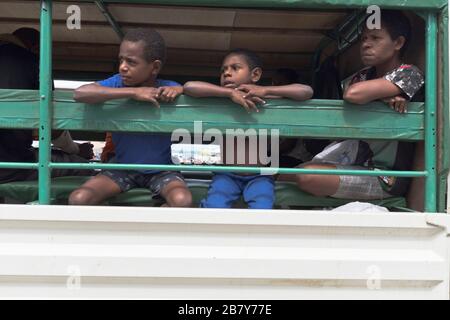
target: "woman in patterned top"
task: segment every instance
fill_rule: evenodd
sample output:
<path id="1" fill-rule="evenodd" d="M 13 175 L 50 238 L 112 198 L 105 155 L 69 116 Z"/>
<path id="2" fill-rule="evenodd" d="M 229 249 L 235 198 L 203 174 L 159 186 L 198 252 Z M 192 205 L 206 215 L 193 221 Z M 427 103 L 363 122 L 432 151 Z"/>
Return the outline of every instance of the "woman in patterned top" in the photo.
<path id="1" fill-rule="evenodd" d="M 366 104 L 372 101 L 380 100 L 385 102 L 388 106 L 400 113 L 407 112 L 407 102 L 418 97 L 418 93 L 424 84 L 424 78 L 422 73 L 417 67 L 402 62 L 403 55 L 407 47 L 411 28 L 407 17 L 398 11 L 383 10 L 381 14 L 381 29 L 364 28 L 361 40 L 360 53 L 362 61 L 366 67 L 353 76 L 349 86 L 345 88 L 344 99 L 348 102 L 356 104 Z M 346 141 L 335 143 L 308 163 L 300 167 L 311 169 L 372 169 L 377 168 L 384 169 L 407 170 L 411 168 L 414 151 L 414 144 L 400 142 L 376 141 L 361 141 L 357 143 Z M 380 199 L 405 194 L 408 190 L 410 178 L 356 176 L 317 175 L 308 174 L 291 176 L 288 180 L 294 180 L 302 190 L 318 196 L 329 196 L 345 199 Z M 344 155 L 353 154 L 352 158 L 345 157 L 345 161 L 337 161 L 336 152 L 340 152 Z M 333 160 L 327 154 L 333 154 Z"/>

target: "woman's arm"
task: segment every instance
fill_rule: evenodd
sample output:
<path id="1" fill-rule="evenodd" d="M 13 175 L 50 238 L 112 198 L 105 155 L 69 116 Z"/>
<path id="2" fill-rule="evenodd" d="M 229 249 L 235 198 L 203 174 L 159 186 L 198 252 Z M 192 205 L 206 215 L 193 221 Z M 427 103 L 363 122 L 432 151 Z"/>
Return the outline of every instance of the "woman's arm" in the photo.
<path id="1" fill-rule="evenodd" d="M 369 80 L 355 83 L 349 86 L 344 92 L 343 99 L 348 102 L 355 104 L 366 104 L 373 101 L 390 97 L 397 96 L 403 93 L 401 89 L 391 82 L 385 79 L 380 78 L 380 79 Z"/>

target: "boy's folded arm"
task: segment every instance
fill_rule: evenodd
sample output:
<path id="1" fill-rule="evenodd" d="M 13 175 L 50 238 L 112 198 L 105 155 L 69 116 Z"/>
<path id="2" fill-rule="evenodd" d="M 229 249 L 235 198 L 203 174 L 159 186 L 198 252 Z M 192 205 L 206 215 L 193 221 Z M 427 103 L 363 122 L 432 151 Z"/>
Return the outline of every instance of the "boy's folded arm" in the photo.
<path id="1" fill-rule="evenodd" d="M 306 85 L 298 84 L 288 84 L 290 85 L 276 86 L 269 86 L 265 87 L 266 94 L 264 98 L 286 98 L 301 101 L 307 100 L 312 98 L 313 94 L 313 90 L 310 86 Z"/>
<path id="2" fill-rule="evenodd" d="M 229 98 L 231 96 L 233 89 L 223 87 L 215 85 L 210 83 L 198 81 L 189 81 L 184 84 L 183 89 L 185 94 L 194 97 L 225 97 Z"/>
<path id="3" fill-rule="evenodd" d="M 113 88 L 102 86 L 96 83 L 81 86 L 74 91 L 74 100 L 80 102 L 91 104 L 101 103 L 110 100 L 114 99 L 129 98 L 134 98 L 135 94 L 135 89 L 126 87 L 122 88 Z"/>
<path id="4" fill-rule="evenodd" d="M 404 92 L 397 86 L 393 83 L 385 79 L 380 78 L 380 79 L 369 80 L 355 83 L 349 86 L 344 92 L 343 99 L 348 102 L 355 104 L 366 104 L 372 101 L 400 95 Z"/>
<path id="5" fill-rule="evenodd" d="M 164 87 L 159 87 L 159 92 L 157 97 L 159 101 L 166 102 L 173 102 L 179 95 L 183 94 L 183 86 L 162 86 Z"/>

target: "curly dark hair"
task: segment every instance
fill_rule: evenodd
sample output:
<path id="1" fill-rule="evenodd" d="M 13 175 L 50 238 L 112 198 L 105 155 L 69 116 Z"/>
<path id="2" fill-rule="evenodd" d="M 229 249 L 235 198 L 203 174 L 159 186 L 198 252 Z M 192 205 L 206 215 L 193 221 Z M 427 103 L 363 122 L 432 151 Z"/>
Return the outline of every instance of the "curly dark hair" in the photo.
<path id="1" fill-rule="evenodd" d="M 252 70 L 255 68 L 262 68 L 262 61 L 260 57 L 254 52 L 250 50 L 238 48 L 239 49 L 234 49 L 227 53 L 225 57 L 225 58 L 231 55 L 240 55 L 244 57 L 250 69 Z"/>
<path id="2" fill-rule="evenodd" d="M 123 41 L 137 42 L 142 41 L 144 44 L 144 58 L 149 62 L 160 60 L 164 65 L 166 57 L 166 51 L 165 42 L 161 35 L 154 29 L 140 28 L 129 30 L 124 36 Z"/>

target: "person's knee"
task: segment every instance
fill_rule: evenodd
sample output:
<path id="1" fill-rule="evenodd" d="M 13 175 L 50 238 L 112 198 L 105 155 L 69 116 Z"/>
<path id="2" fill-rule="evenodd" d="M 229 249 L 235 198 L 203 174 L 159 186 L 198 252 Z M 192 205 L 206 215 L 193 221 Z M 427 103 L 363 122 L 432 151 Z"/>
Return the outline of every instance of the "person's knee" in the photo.
<path id="1" fill-rule="evenodd" d="M 188 188 L 177 188 L 173 190 L 172 190 L 167 197 L 166 200 L 169 206 L 174 207 L 191 207 L 192 205 L 192 195 Z"/>
<path id="2" fill-rule="evenodd" d="M 90 189 L 84 188 L 79 188 L 72 192 L 69 197 L 68 202 L 69 205 L 87 205 L 92 204 L 94 199 L 94 195 L 92 191 Z"/>
<path id="3" fill-rule="evenodd" d="M 297 175 L 296 180 L 298 186 L 300 190 L 307 192 L 315 196 L 321 196 L 328 195 L 329 191 L 324 189 L 329 189 L 324 186 L 325 183 L 323 177 L 325 176 L 317 175 L 307 174 Z"/>
<path id="4" fill-rule="evenodd" d="M 300 174 L 296 176 L 296 182 L 300 189 L 302 189 L 302 190 L 307 188 L 313 184 L 317 183 L 316 182 L 317 175 L 305 174 Z"/>

